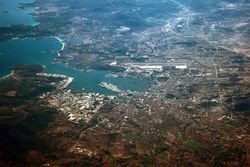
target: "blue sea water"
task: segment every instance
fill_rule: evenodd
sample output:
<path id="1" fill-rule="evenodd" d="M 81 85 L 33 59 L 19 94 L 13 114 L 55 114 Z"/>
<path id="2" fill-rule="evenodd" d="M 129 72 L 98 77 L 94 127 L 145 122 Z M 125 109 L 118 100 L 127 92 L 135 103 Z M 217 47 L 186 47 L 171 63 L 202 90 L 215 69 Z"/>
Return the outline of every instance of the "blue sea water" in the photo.
<path id="1" fill-rule="evenodd" d="M 33 19 L 32 15 L 30 15 L 33 9 L 32 8 L 24 9 L 19 8 L 20 3 L 30 3 L 34 1 L 35 0 L 0 0 L 0 25 L 3 26 L 20 24 L 33 25 L 39 24 Z"/>
<path id="2" fill-rule="evenodd" d="M 114 95 L 114 93 L 99 86 L 100 82 L 104 81 L 112 83 L 116 85 L 121 89 L 127 89 L 135 91 L 145 91 L 149 82 L 148 81 L 132 78 L 126 78 L 120 77 L 116 78 L 110 77 L 104 77 L 110 72 L 104 71 L 81 71 L 68 67 L 63 64 L 53 64 L 52 62 L 54 57 L 58 54 L 50 51 L 61 50 L 62 44 L 55 38 L 46 38 L 37 40 L 35 39 L 17 39 L 9 41 L 0 42 L 0 72 L 1 76 L 7 75 L 10 71 L 11 67 L 17 64 L 41 64 L 45 65 L 45 72 L 49 73 L 53 73 L 66 75 L 74 78 L 73 82 L 68 86 L 73 90 L 77 91 L 81 91 L 84 89 L 85 92 L 95 92 L 107 94 Z"/>
<path id="3" fill-rule="evenodd" d="M 8 41 L 4 41 L 0 42 L 0 77 L 6 76 L 11 73 L 10 68 L 17 64 L 40 64 L 45 65 L 45 72 L 50 73 L 61 74 L 69 76 L 74 78 L 73 82 L 68 86 L 73 90 L 77 91 L 94 92 L 102 93 L 112 95 L 115 93 L 99 86 L 100 82 L 104 81 L 112 83 L 116 85 L 121 89 L 128 89 L 134 91 L 145 91 L 149 82 L 148 81 L 132 78 L 127 78 L 117 77 L 119 78 L 105 77 L 110 72 L 104 71 L 81 71 L 68 67 L 63 64 L 52 64 L 53 60 L 57 55 L 56 51 L 58 51 L 62 48 L 62 44 L 55 38 L 35 39 L 15 39 Z M 13 0 L 9 1 L 5 0 L 0 1 L 1 4 L 0 9 L 0 26 L 4 26 L 12 24 L 27 24 L 32 25 L 36 23 L 32 18 L 30 14 L 30 9 L 23 10 L 18 8 L 19 3 L 29 3 L 34 0 Z M 75 44 L 79 42 L 79 39 L 69 39 L 69 43 Z M 8 13 L 4 13 L 3 11 L 8 11 Z"/>

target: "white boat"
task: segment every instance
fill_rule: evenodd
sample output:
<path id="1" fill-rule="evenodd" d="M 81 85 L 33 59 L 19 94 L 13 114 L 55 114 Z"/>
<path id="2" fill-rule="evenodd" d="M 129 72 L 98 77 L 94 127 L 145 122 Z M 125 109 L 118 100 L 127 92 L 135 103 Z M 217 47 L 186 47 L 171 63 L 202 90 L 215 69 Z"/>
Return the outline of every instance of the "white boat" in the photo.
<path id="1" fill-rule="evenodd" d="M 114 92 L 120 93 L 121 91 L 117 86 L 110 83 L 105 82 L 101 82 L 99 85 L 102 87 L 103 87 Z"/>

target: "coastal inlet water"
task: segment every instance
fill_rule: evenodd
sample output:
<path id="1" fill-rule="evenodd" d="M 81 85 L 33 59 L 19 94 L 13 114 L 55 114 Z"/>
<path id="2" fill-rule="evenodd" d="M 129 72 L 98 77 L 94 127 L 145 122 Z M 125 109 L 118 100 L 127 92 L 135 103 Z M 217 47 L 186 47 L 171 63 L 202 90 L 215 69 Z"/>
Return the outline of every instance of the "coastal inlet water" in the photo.
<path id="1" fill-rule="evenodd" d="M 103 81 L 111 83 L 115 85 L 119 88 L 123 90 L 141 91 L 145 91 L 149 82 L 142 80 L 130 78 L 120 78 L 122 77 L 115 78 L 105 77 L 110 73 L 106 71 L 79 71 L 69 67 L 67 67 L 63 64 L 52 64 L 53 59 L 57 55 L 56 51 L 59 51 L 62 47 L 62 43 L 58 39 L 54 38 L 46 38 L 44 39 L 17 39 L 8 41 L 4 41 L 0 42 L 0 77 L 3 77 L 11 73 L 10 68 L 17 64 L 39 64 L 46 65 L 45 72 L 55 74 L 62 74 L 74 78 L 73 82 L 69 86 L 72 90 L 79 91 L 92 92 L 96 92 L 111 95 L 115 95 L 115 93 L 99 86 L 99 83 Z M 15 24 L 20 24 L 33 25 L 37 24 L 31 15 L 32 9 L 20 9 L 18 6 L 22 3 L 30 3 L 35 0 L 0 0 L 0 26 L 3 26 Z M 77 44 L 78 39 L 68 39 L 69 43 Z"/>
<path id="2" fill-rule="evenodd" d="M 45 65 L 45 72 L 50 73 L 61 74 L 75 78 L 69 86 L 72 90 L 79 91 L 91 92 L 96 92 L 105 94 L 110 95 L 115 95 L 115 93 L 104 88 L 98 85 L 103 81 L 111 83 L 115 85 L 119 88 L 124 90 L 128 89 L 134 91 L 145 91 L 149 83 L 148 81 L 132 78 L 126 78 L 120 77 L 116 78 L 110 77 L 106 77 L 109 72 L 105 71 L 81 71 L 68 67 L 63 64 L 52 64 L 53 58 L 58 55 L 55 51 L 61 50 L 62 44 L 55 38 L 47 38 L 43 39 L 16 39 L 9 41 L 0 42 L 0 75 L 4 76 L 10 73 L 9 69 L 13 66 L 17 64 L 40 64 Z"/>
<path id="3" fill-rule="evenodd" d="M 32 8 L 24 9 L 19 8 L 20 3 L 30 3 L 34 1 L 35 0 L 0 0 L 0 25 L 2 26 L 22 24 L 30 25 L 34 25 L 38 24 L 33 18 L 30 14 L 31 14 L 33 9 Z"/>

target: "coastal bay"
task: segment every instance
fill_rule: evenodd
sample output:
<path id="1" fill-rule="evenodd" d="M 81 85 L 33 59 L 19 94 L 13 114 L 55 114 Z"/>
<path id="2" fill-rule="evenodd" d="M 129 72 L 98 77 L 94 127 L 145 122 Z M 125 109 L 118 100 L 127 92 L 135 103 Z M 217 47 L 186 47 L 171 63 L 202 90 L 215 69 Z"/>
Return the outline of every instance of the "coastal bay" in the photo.
<path id="1" fill-rule="evenodd" d="M 10 41 L 0 42 L 0 46 L 1 54 L 0 56 L 2 61 L 0 63 L 1 68 L 0 70 L 1 78 L 11 73 L 9 69 L 13 66 L 17 64 L 40 64 L 45 66 L 45 73 L 58 74 L 65 75 L 74 78 L 73 82 L 68 86 L 73 90 L 77 91 L 96 92 L 106 94 L 116 95 L 114 94 L 116 93 L 106 89 L 99 86 L 99 83 L 103 81 L 112 83 L 118 86 L 120 89 L 136 91 L 144 91 L 147 87 L 148 82 L 146 82 L 143 80 L 133 78 L 113 77 L 107 77 L 110 73 L 107 71 L 100 71 L 94 70 L 88 71 L 81 71 L 70 67 L 66 67 L 64 64 L 58 63 L 53 63 L 53 59 L 57 56 L 57 52 L 63 48 L 63 44 L 57 38 L 51 37 L 53 38 L 37 39 L 14 39 Z"/>

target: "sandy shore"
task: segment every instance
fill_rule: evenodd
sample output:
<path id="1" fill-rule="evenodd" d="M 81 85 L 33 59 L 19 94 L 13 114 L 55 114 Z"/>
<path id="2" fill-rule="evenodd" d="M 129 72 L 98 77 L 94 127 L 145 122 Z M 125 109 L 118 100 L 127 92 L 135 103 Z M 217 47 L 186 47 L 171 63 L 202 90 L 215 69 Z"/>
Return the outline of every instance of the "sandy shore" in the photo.
<path id="1" fill-rule="evenodd" d="M 14 73 L 13 69 L 11 72 L 11 73 L 5 76 L 0 78 L 0 79 L 4 79 L 9 77 L 13 75 Z"/>
<path id="2" fill-rule="evenodd" d="M 56 39 L 62 44 L 62 49 L 61 47 L 60 51 L 63 51 L 65 47 L 65 42 L 64 44 L 63 40 L 58 37 L 53 37 Z M 60 54 L 58 51 L 58 56 L 59 58 Z"/>

